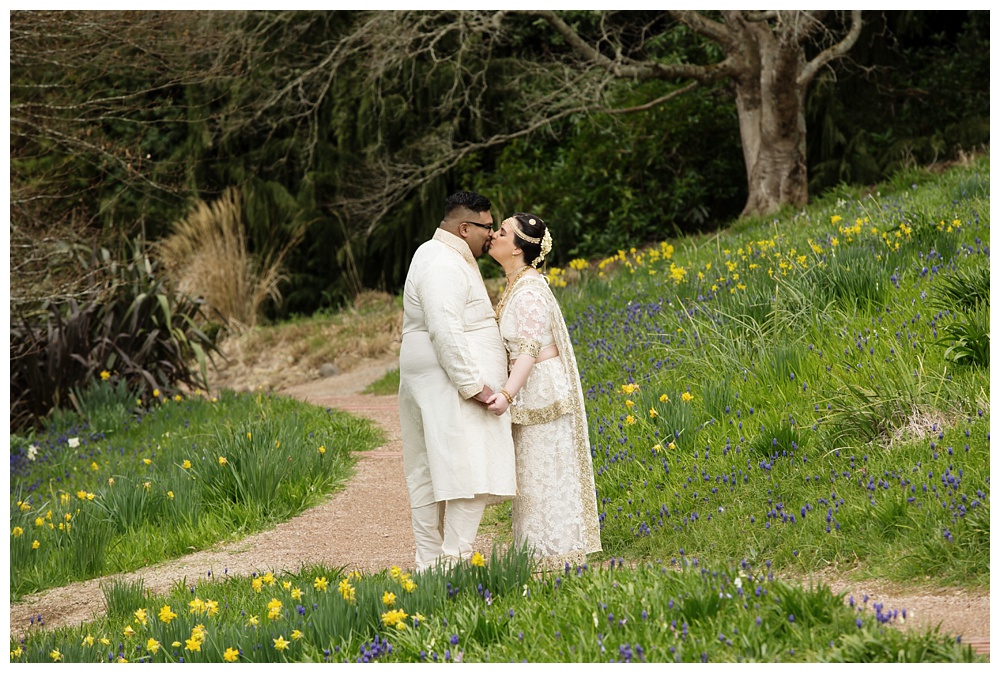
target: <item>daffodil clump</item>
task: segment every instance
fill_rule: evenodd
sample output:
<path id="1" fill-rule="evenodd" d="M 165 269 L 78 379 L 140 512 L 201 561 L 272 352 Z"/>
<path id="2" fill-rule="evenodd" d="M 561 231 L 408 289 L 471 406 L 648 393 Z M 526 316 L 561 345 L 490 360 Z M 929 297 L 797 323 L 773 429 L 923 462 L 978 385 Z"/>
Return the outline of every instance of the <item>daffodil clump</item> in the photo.
<path id="1" fill-rule="evenodd" d="M 707 567 L 683 553 L 661 563 L 625 564 L 622 559 L 571 566 L 546 574 L 536 570 L 527 551 L 494 552 L 489 560 L 479 553 L 457 564 L 413 574 L 397 566 L 371 576 L 319 567 L 299 574 L 259 574 L 249 578 L 203 579 L 193 586 L 177 586 L 166 597 L 137 599 L 141 606 L 123 605 L 96 622 L 53 630 L 35 629 L 11 640 L 10 662 L 152 662 L 156 663 L 411 662 L 733 662 L 747 659 L 796 662 L 878 660 L 975 661 L 970 648 L 943 634 L 899 630 L 891 625 L 906 623 L 907 613 L 852 598 L 846 603 L 823 587 L 809 589 L 776 582 L 767 563 L 742 562 L 732 567 Z"/>
<path id="2" fill-rule="evenodd" d="M 292 494 L 297 491 L 322 494 L 347 475 L 349 448 L 378 445 L 381 433 L 369 422 L 286 398 L 228 393 L 213 397 L 194 395 L 184 398 L 165 398 L 154 408 L 135 412 L 130 408 L 121 416 L 99 405 L 88 405 L 92 418 L 27 438 L 12 438 L 11 503 L 11 587 L 13 596 L 108 573 L 130 571 L 148 559 L 148 547 L 172 557 L 223 539 L 237 524 L 243 531 L 248 520 L 263 528 L 269 516 L 288 516 L 311 504 Z M 113 374 L 98 375 L 96 386 L 113 384 Z M 116 419 L 120 426 L 103 425 Z"/>

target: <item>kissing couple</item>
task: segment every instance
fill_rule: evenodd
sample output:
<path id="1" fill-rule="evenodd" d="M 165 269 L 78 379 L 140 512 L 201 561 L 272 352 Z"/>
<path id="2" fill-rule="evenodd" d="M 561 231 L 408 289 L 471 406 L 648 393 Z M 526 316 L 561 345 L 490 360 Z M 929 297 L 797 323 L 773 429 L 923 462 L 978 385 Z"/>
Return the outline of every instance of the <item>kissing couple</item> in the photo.
<path id="1" fill-rule="evenodd" d="M 515 213 L 495 227 L 488 198 L 464 190 L 446 198 L 443 218 L 432 238 L 419 246 L 411 261 L 404 286 L 399 401 L 404 470 L 409 493 L 417 570 L 470 557 L 485 506 L 511 499 L 514 544 L 527 546 L 544 569 L 584 563 L 586 554 L 601 549 L 591 453 L 581 383 L 565 320 L 547 281 L 538 268 L 552 249 L 552 236 L 545 222 L 535 214 Z M 488 253 L 506 272 L 506 286 L 495 308 L 491 303 L 476 259 Z"/>

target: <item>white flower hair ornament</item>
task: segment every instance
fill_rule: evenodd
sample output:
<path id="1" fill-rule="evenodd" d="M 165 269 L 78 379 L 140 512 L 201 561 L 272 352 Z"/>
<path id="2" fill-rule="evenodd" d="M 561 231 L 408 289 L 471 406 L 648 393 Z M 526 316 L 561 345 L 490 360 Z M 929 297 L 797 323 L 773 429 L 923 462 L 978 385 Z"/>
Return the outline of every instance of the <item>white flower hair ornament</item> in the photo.
<path id="1" fill-rule="evenodd" d="M 537 266 L 543 262 L 547 254 L 551 251 L 552 245 L 552 240 L 547 225 L 541 238 L 529 236 L 520 230 L 517 218 L 511 217 L 504 220 L 504 224 L 509 224 L 516 236 L 527 242 L 540 245 L 540 253 L 536 259 L 531 262 L 531 266 L 537 268 Z M 533 226 L 537 224 L 536 218 L 529 218 L 528 223 Z"/>
<path id="2" fill-rule="evenodd" d="M 541 248 L 539 256 L 530 264 L 536 268 L 542 263 L 547 255 L 551 251 L 552 245 L 552 239 L 547 225 L 545 231 L 541 239 L 540 248 Z"/>

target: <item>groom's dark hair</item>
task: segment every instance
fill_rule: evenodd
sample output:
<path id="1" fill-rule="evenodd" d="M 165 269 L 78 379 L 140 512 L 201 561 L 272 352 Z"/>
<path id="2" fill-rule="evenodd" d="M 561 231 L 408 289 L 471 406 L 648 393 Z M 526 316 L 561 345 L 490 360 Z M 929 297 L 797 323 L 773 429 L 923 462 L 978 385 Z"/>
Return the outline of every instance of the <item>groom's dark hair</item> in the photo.
<path id="1" fill-rule="evenodd" d="M 491 202 L 484 196 L 475 192 L 465 191 L 459 191 L 447 197 L 445 201 L 445 217 L 457 208 L 465 208 L 476 213 L 483 212 L 487 212 L 491 210 Z"/>

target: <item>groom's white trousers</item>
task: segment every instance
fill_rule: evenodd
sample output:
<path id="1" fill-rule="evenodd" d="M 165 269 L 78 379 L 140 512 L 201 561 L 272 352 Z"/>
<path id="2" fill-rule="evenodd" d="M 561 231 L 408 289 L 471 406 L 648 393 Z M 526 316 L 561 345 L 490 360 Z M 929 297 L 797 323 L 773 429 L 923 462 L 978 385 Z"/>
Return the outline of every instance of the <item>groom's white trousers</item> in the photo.
<path id="1" fill-rule="evenodd" d="M 471 498 L 439 501 L 429 505 L 411 508 L 411 512 L 416 551 L 416 566 L 418 571 L 428 568 L 440 560 L 467 558 L 472 555 L 472 547 L 487 501 L 487 495 L 481 494 Z"/>

